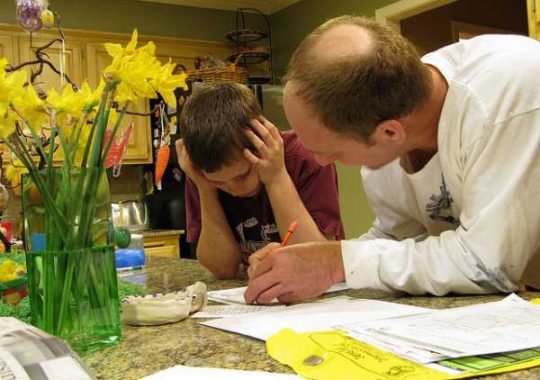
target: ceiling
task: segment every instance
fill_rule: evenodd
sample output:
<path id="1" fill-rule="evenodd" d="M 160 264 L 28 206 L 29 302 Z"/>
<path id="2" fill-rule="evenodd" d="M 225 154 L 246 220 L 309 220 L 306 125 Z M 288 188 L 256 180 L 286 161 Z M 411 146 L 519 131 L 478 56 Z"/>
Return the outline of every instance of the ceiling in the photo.
<path id="1" fill-rule="evenodd" d="M 255 8 L 267 14 L 271 14 L 297 2 L 301 0 L 138 0 L 143 1 L 179 5 L 203 8 L 207 8 L 227 10 L 236 10 L 239 8 Z"/>

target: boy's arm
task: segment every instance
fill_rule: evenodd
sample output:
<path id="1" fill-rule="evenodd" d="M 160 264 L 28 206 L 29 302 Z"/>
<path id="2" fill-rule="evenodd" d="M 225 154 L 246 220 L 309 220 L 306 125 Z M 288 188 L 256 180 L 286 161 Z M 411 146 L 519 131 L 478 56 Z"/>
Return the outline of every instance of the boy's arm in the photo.
<path id="1" fill-rule="evenodd" d="M 234 237 L 217 196 L 217 190 L 209 191 L 199 189 L 202 222 L 201 227 L 201 233 L 198 242 L 196 251 L 198 260 L 219 279 L 226 279 L 235 277 L 238 271 L 239 265 L 241 261 L 241 255 L 239 246 Z"/>
<path id="2" fill-rule="evenodd" d="M 179 164 L 195 186 L 186 186 L 186 199 L 187 205 L 190 210 L 192 219 L 197 219 L 201 222 L 196 254 L 199 261 L 219 279 L 231 278 L 236 276 L 241 259 L 241 253 L 224 213 L 218 198 L 217 189 L 198 171 L 194 168 L 184 148 L 182 140 L 178 140 L 175 145 L 179 159 Z M 196 194 L 198 191 L 199 211 L 197 205 L 188 203 L 197 203 Z"/>
<path id="3" fill-rule="evenodd" d="M 253 120 L 251 125 L 258 135 L 249 130 L 246 133 L 260 155 L 256 156 L 248 150 L 244 150 L 245 157 L 256 166 L 260 180 L 265 186 L 282 239 L 288 228 L 293 219 L 298 222 L 298 228 L 291 238 L 290 244 L 314 241 L 326 241 L 325 237 L 305 207 L 286 168 L 284 158 L 284 145 L 283 140 L 277 128 L 267 120 L 261 117 L 260 120 Z"/>

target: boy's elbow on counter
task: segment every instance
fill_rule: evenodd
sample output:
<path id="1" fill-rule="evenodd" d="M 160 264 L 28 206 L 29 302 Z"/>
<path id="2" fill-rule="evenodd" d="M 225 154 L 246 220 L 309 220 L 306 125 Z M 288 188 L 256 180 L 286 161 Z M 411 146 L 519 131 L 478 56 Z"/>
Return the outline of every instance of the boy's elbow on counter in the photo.
<path id="1" fill-rule="evenodd" d="M 207 269 L 219 280 L 225 280 L 232 279 L 236 278 L 238 271 L 238 266 L 229 268 L 223 265 L 218 265 L 214 262 L 209 261 L 197 255 L 198 261 Z"/>

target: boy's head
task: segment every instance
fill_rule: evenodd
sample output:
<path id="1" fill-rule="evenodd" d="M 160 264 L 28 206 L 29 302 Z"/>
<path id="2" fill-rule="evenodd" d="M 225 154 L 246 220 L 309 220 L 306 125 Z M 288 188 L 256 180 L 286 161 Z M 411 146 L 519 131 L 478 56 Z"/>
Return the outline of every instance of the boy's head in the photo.
<path id="1" fill-rule="evenodd" d="M 248 87 L 234 83 L 219 83 L 217 84 L 204 84 L 196 88 L 186 103 L 182 113 L 180 125 L 185 148 L 193 165 L 218 187 L 235 196 L 248 196 L 255 195 L 260 186 L 257 175 L 253 169 L 252 165 L 243 155 L 243 150 L 247 148 L 255 153 L 255 149 L 244 132 L 249 126 L 249 121 L 262 115 L 262 111 L 256 97 Z"/>

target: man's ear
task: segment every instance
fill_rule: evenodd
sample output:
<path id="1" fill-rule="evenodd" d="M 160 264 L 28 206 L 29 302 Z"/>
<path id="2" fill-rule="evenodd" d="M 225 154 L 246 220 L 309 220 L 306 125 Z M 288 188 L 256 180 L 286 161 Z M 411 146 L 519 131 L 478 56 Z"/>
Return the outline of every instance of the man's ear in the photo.
<path id="1" fill-rule="evenodd" d="M 378 124 L 371 138 L 374 143 L 392 144 L 396 144 L 401 145 L 406 141 L 406 130 L 402 123 L 394 119 L 389 119 L 391 120 L 386 120 Z"/>

